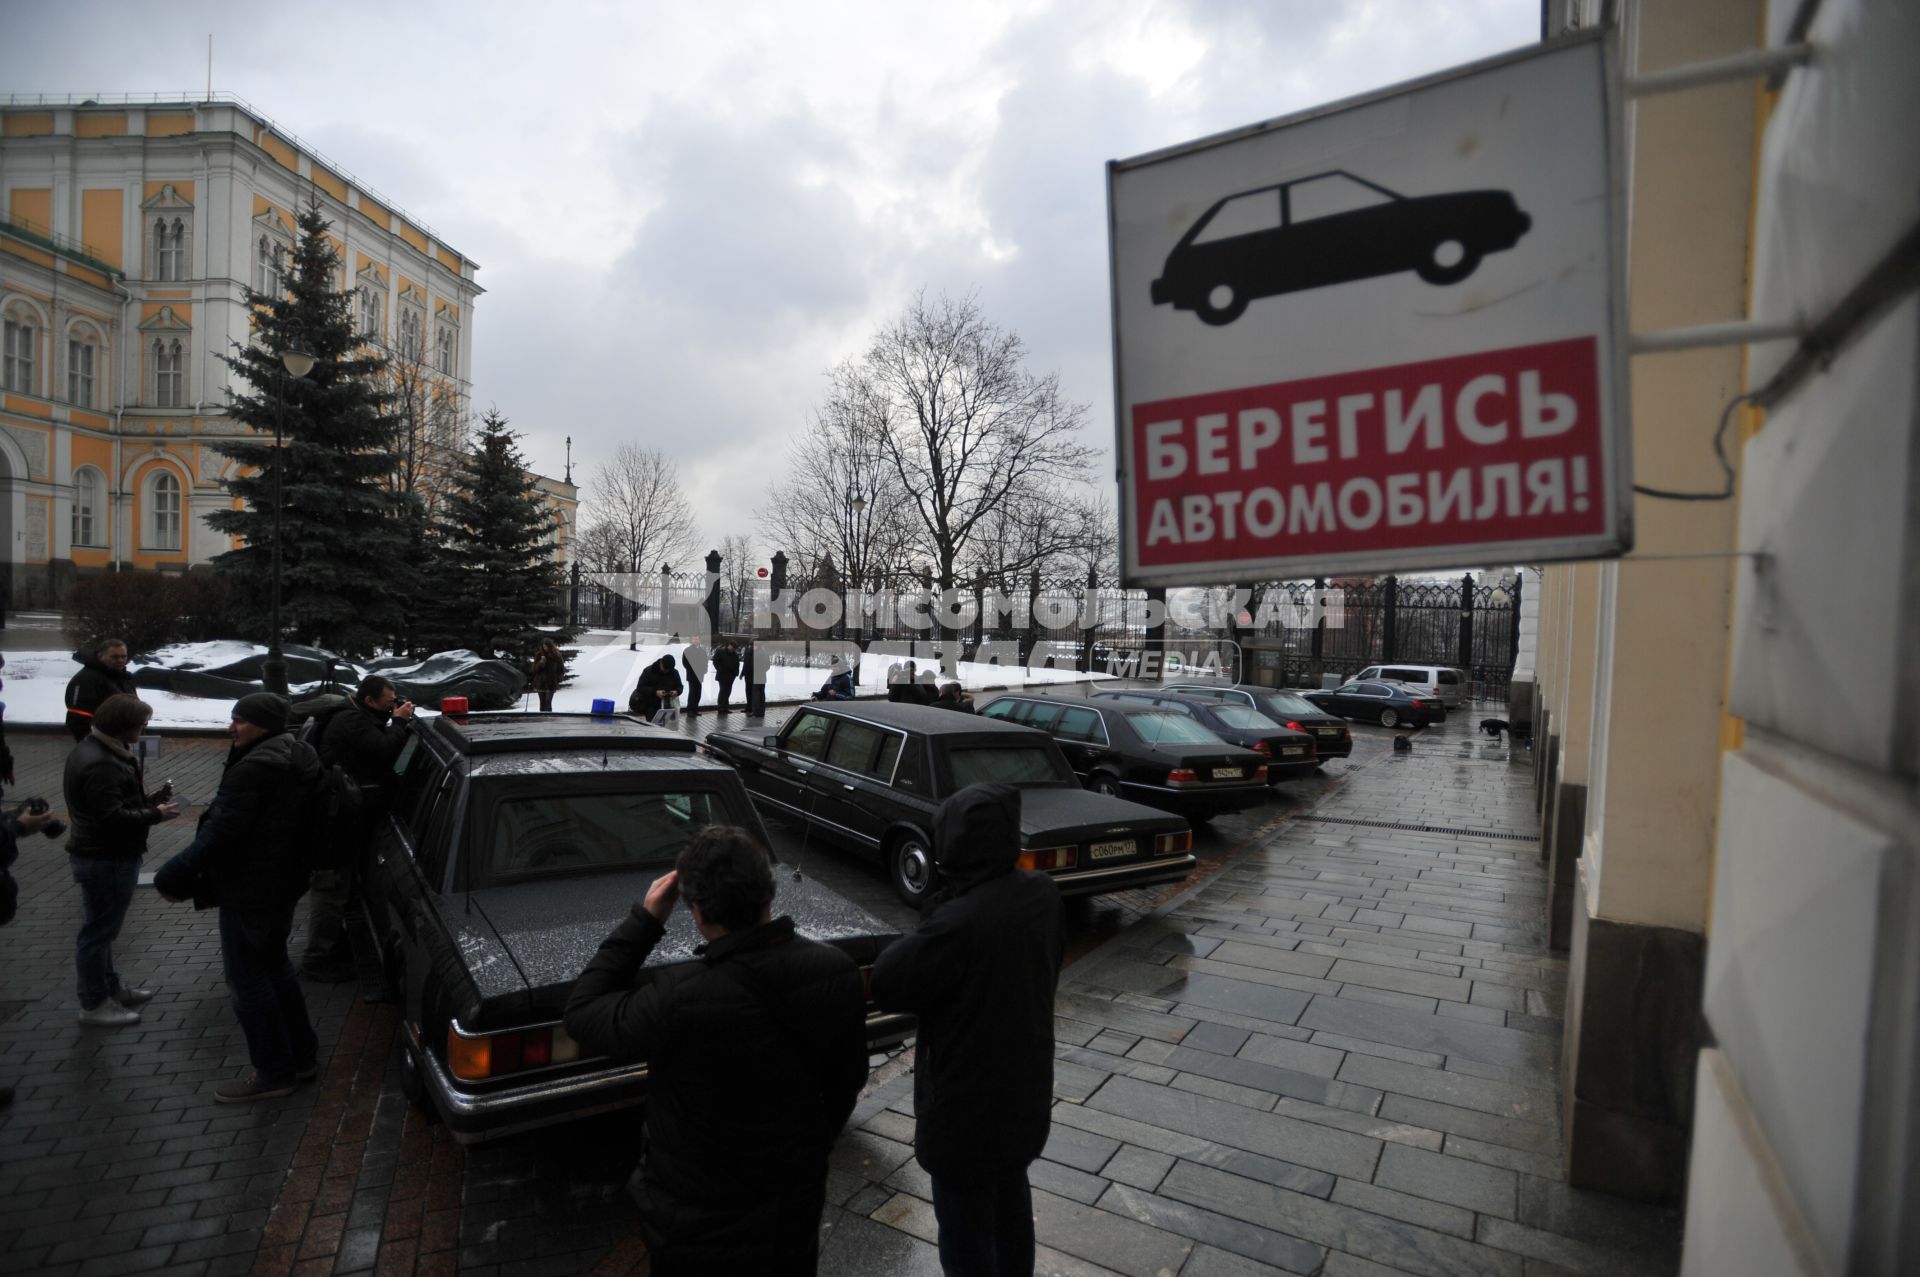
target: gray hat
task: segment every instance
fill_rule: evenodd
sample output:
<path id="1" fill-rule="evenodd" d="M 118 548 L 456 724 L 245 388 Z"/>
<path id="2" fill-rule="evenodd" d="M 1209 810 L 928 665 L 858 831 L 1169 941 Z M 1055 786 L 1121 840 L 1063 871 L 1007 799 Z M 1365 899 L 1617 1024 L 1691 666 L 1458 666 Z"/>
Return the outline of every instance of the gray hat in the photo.
<path id="1" fill-rule="evenodd" d="M 261 727 L 270 732 L 277 732 L 287 730 L 289 706 L 285 698 L 273 693 L 259 692 L 244 696 L 236 702 L 232 711 L 232 718 Z"/>

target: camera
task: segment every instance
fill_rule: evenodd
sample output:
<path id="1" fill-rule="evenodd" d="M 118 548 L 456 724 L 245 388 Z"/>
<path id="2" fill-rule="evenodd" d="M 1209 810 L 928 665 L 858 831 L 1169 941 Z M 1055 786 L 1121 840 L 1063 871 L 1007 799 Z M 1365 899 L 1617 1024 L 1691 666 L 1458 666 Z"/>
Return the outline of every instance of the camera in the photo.
<path id="1" fill-rule="evenodd" d="M 56 819 L 48 822 L 40 828 L 40 832 L 49 839 L 56 838 L 65 833 L 68 827 L 66 822 Z M 35 797 L 25 801 L 19 810 L 26 813 L 37 814 L 48 811 L 50 805 L 44 798 Z"/>
<path id="2" fill-rule="evenodd" d="M 152 797 L 156 805 L 172 801 L 174 796 L 174 786 L 171 779 L 166 779 Z"/>

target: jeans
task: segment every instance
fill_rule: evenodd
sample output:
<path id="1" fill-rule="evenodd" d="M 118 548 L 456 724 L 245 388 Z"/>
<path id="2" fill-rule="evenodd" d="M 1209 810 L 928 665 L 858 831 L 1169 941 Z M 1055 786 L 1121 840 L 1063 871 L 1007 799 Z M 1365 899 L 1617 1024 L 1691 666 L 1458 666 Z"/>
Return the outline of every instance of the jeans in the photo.
<path id="1" fill-rule="evenodd" d="M 113 965 L 111 946 L 120 933 L 138 881 L 140 859 L 110 859 L 70 856 L 71 871 L 81 893 L 82 919 L 75 947 L 78 998 L 82 1009 L 92 1009 L 104 1001 L 121 983 Z"/>
<path id="2" fill-rule="evenodd" d="M 938 1225 L 939 1256 L 945 1277 L 1031 1277 L 1034 1271 L 1035 1251 L 1031 1193 L 1024 1164 L 982 1182 L 958 1184 L 935 1176 L 932 1180 L 933 1205 Z"/>
<path id="3" fill-rule="evenodd" d="M 224 972 L 233 1009 L 246 1037 L 250 1062 L 264 1081 L 290 1080 L 296 1071 L 313 1065 L 319 1045 L 287 949 L 296 902 L 290 900 L 282 906 L 242 909 L 220 908 L 219 917 Z"/>

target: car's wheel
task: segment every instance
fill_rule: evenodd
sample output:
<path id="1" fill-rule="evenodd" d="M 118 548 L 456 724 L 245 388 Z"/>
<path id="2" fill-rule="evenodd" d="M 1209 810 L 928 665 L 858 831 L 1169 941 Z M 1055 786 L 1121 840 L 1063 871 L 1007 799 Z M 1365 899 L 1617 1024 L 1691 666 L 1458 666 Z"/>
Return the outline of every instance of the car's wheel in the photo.
<path id="1" fill-rule="evenodd" d="M 1482 254 L 1457 237 L 1447 236 L 1432 244 L 1416 269 L 1420 278 L 1433 285 L 1445 285 L 1457 282 L 1467 277 L 1476 269 Z"/>
<path id="2" fill-rule="evenodd" d="M 1222 282 L 1214 285 L 1200 298 L 1195 307 L 1196 313 L 1203 321 L 1211 325 L 1219 326 L 1233 322 L 1246 310 L 1248 299 L 1244 291 L 1233 284 Z"/>
<path id="3" fill-rule="evenodd" d="M 1380 711 L 1379 722 L 1381 726 L 1389 728 L 1397 727 L 1400 722 L 1400 716 L 1396 711 L 1390 708 L 1385 708 Z"/>
<path id="4" fill-rule="evenodd" d="M 1093 792 L 1112 797 L 1121 797 L 1121 787 L 1118 778 L 1108 773 L 1096 773 L 1089 782 L 1089 787 Z"/>
<path id="5" fill-rule="evenodd" d="M 932 889 L 937 874 L 929 841 L 917 832 L 898 835 L 890 845 L 887 860 L 889 880 L 896 895 L 905 903 L 918 908 Z"/>

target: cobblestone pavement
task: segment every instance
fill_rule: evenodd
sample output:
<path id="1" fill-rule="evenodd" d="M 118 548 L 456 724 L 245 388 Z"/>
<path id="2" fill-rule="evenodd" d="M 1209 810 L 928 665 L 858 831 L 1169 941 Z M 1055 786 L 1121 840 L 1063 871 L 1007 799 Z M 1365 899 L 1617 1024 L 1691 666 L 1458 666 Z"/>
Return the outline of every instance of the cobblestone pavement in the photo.
<path id="1" fill-rule="evenodd" d="M 1502 749 L 1470 740 L 1467 714 L 1451 729 L 1417 734 L 1411 755 L 1388 753 L 1389 733 L 1360 728 L 1355 758 L 1202 835 L 1200 885 L 1102 898 L 1073 919 L 1074 962 L 1062 987 L 1056 1135 L 1034 1173 L 1045 1271 L 1226 1277 L 1264 1273 L 1638 1272 L 1672 1268 L 1673 1217 L 1574 1192 L 1559 1182 L 1554 1078 L 1564 966 L 1538 949 L 1540 875 L 1525 767 L 1511 771 Z M 369 969 L 361 986 L 305 985 L 324 1046 L 320 1084 L 240 1111 L 211 1103 L 211 1086 L 244 1068 L 244 1046 L 226 1004 L 211 917 L 140 894 L 117 949 L 122 971 L 162 990 L 136 1029 L 81 1030 L 70 993 L 75 893 L 59 844 L 37 839 L 22 849 L 22 917 L 0 933 L 0 1078 L 20 1094 L 0 1115 L 0 1272 L 103 1273 L 644 1273 L 623 1185 L 637 1142 L 637 1116 L 597 1119 L 591 1140 L 569 1127 L 463 1150 L 409 1110 L 397 1089 L 393 1012 Z M 882 1062 L 836 1155 L 822 1273 L 938 1272 L 925 1177 L 911 1160 L 911 1054 Z M 777 852 L 899 926 L 912 922 L 865 864 L 774 827 Z M 216 787 L 225 742 L 169 736 L 153 773 L 203 803 Z M 14 730 L 21 795 L 57 797 L 66 736 Z M 190 818 L 155 831 L 148 869 L 190 837 Z M 698 736 L 717 724 L 706 714 L 687 725 Z M 1386 828 L 1412 824 L 1468 834 Z"/>

